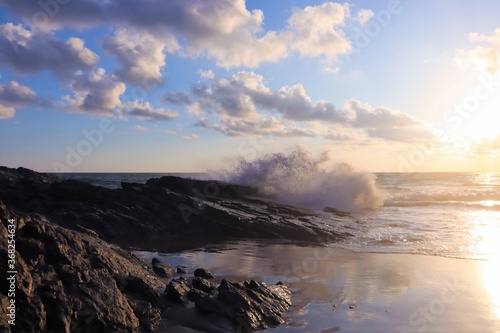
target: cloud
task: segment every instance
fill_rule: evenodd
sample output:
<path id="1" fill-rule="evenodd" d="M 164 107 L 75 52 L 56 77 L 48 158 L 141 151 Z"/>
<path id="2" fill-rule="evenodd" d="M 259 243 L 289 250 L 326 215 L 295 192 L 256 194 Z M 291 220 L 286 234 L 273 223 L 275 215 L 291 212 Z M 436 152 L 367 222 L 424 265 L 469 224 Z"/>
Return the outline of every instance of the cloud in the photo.
<path id="1" fill-rule="evenodd" d="M 163 108 L 155 108 L 151 106 L 149 102 L 140 103 L 136 101 L 132 101 L 124 105 L 121 111 L 125 116 L 132 116 L 140 120 L 153 121 L 157 121 L 170 120 L 178 116 L 179 113 L 176 111 Z"/>
<path id="2" fill-rule="evenodd" d="M 204 71 L 205 70 L 199 70 L 198 72 L 201 76 L 202 78 L 207 79 L 214 79 L 215 77 L 214 72 L 212 70 L 208 70 Z"/>
<path id="3" fill-rule="evenodd" d="M 254 119 L 244 119 L 222 118 L 217 122 L 211 122 L 205 118 L 200 119 L 197 126 L 216 130 L 227 136 L 249 136 L 268 135 L 282 137 L 313 137 L 318 135 L 313 130 L 306 128 L 302 128 L 295 126 L 287 126 L 275 117 L 266 117 L 260 116 Z"/>
<path id="4" fill-rule="evenodd" d="M 148 128 L 140 125 L 136 125 L 134 128 L 135 131 L 140 132 L 144 132 L 148 131 Z"/>
<path id="5" fill-rule="evenodd" d="M 160 100 L 164 103 L 167 103 L 179 105 L 183 105 L 190 104 L 191 102 L 188 94 L 181 92 L 177 92 L 173 93 L 169 92 L 165 92 L 162 96 Z"/>
<path id="6" fill-rule="evenodd" d="M 242 71 L 232 75 L 226 79 L 215 79 L 194 84 L 191 88 L 191 98 L 185 93 L 168 93 L 169 99 L 185 106 L 190 114 L 200 117 L 199 126 L 213 129 L 230 136 L 266 135 L 281 136 L 302 136 L 306 137 L 321 136 L 331 140 L 361 140 L 360 130 L 369 137 L 389 140 L 410 142 L 432 138 L 432 134 L 421 121 L 408 114 L 382 106 L 374 107 L 354 99 L 347 101 L 342 108 L 337 108 L 333 103 L 323 100 L 314 102 L 300 83 L 289 87 L 285 86 L 274 90 L 267 86 L 263 76 L 255 73 Z"/>
<path id="7" fill-rule="evenodd" d="M 44 13 L 41 6 L 36 2 L 29 0 L 0 0 L 13 13 L 38 30 L 48 31 L 65 27 L 80 29 L 91 28 L 103 25 L 111 26 L 117 29 L 114 37 L 106 38 L 104 44 L 106 49 L 120 59 L 121 65 L 119 76 L 137 82 L 136 69 L 145 68 L 148 75 L 155 78 L 164 61 L 161 55 L 162 51 L 175 52 L 192 57 L 204 55 L 215 60 L 217 65 L 225 68 L 244 67 L 255 68 L 264 62 L 276 62 L 295 53 L 308 57 L 322 57 L 331 60 L 352 50 L 351 43 L 345 36 L 343 30 L 347 24 L 363 24 L 370 16 L 370 11 L 359 10 L 357 20 L 347 20 L 350 16 L 349 6 L 331 2 L 294 10 L 283 28 L 279 30 L 264 30 L 264 14 L 260 9 L 247 10 L 245 0 L 207 1 L 203 0 L 177 1 L 148 0 L 71 1 L 57 6 L 57 13 Z M 134 40 L 129 40 L 123 33 L 123 29 L 134 31 Z M 39 14 L 48 16 L 46 20 L 30 20 Z M 142 59 L 150 59 L 151 63 L 143 64 L 137 54 L 142 54 Z"/>
<path id="8" fill-rule="evenodd" d="M 186 140 L 189 140 L 201 138 L 196 134 L 192 133 L 192 134 L 182 136 L 180 137 Z"/>
<path id="9" fill-rule="evenodd" d="M 176 50 L 180 47 L 175 38 L 170 35 L 164 35 L 160 39 L 147 33 L 135 31 L 134 29 L 129 29 L 121 28 L 116 31 L 113 37 L 108 36 L 104 38 L 103 45 L 104 50 L 109 54 L 115 55 L 119 60 L 119 67 L 115 72 L 116 76 L 120 79 L 138 86 L 143 86 L 147 88 L 158 86 L 163 80 L 161 70 L 166 64 L 165 60 L 166 56 L 164 51 L 172 52 Z"/>
<path id="10" fill-rule="evenodd" d="M 0 120 L 12 118 L 15 116 L 15 112 L 16 110 L 12 107 L 6 106 L 2 104 L 0 104 Z"/>
<path id="11" fill-rule="evenodd" d="M 478 142 L 471 144 L 471 150 L 475 153 L 479 155 L 486 155 L 490 154 L 494 152 L 500 153 L 500 133 L 498 133 L 495 137 L 489 138 L 484 138 L 479 142 Z"/>
<path id="12" fill-rule="evenodd" d="M 493 35 L 487 35 L 476 33 L 469 33 L 469 40 L 474 43 L 481 43 L 485 45 L 479 45 L 471 50 L 467 50 L 461 49 L 457 50 L 456 62 L 460 65 L 467 64 L 473 64 L 477 69 L 494 74 L 500 72 L 500 28 L 496 28 Z"/>
<path id="13" fill-rule="evenodd" d="M 87 74 L 78 73 L 70 84 L 70 88 L 75 92 L 73 98 L 67 95 L 62 98 L 60 105 L 62 111 L 70 113 L 81 113 L 112 117 L 116 109 L 122 105 L 120 97 L 125 91 L 126 87 L 124 83 L 118 80 L 114 74 L 108 75 L 103 68 L 99 68 Z"/>
<path id="14" fill-rule="evenodd" d="M 88 69 L 93 67 L 99 59 L 98 55 L 93 52 L 84 46 L 84 41 L 78 38 L 69 38 L 65 41 L 61 41 L 49 33 L 35 32 L 26 29 L 20 24 L 7 23 L 0 26 L 0 66 L 10 68 L 18 72 L 38 72 L 44 70 L 49 70 L 58 75 L 62 76 L 66 76 L 79 69 Z"/>
<path id="15" fill-rule="evenodd" d="M 17 81 L 11 81 L 4 85 L 0 85 L 0 119 L 4 119 L 13 118 L 15 115 L 16 108 L 23 108 L 30 104 L 37 103 L 38 99 L 36 93 L 28 87 L 20 85 Z"/>
<path id="16" fill-rule="evenodd" d="M 368 9 L 362 9 L 357 12 L 356 20 L 362 25 L 362 26 L 366 24 L 374 15 L 373 11 L 372 11 Z"/>
<path id="17" fill-rule="evenodd" d="M 333 74 L 335 75 L 339 73 L 340 72 L 340 68 L 338 67 L 334 67 L 326 65 L 322 67 L 322 72 L 324 73 Z"/>
<path id="18" fill-rule="evenodd" d="M 192 93 L 201 109 L 218 115 L 249 119 L 258 117 L 257 109 L 263 109 L 278 113 L 285 119 L 289 120 L 304 121 L 321 120 L 335 122 L 345 122 L 345 114 L 335 108 L 334 104 L 324 101 L 313 103 L 301 83 L 290 87 L 283 87 L 277 90 L 272 90 L 265 85 L 263 76 L 250 72 L 240 72 L 227 79 L 213 80 L 209 84 L 203 83 L 192 86 Z"/>
<path id="19" fill-rule="evenodd" d="M 345 103 L 343 108 L 349 115 L 350 120 L 349 125 L 355 128 L 363 128 L 370 137 L 379 138 L 396 141 L 411 142 L 432 139 L 433 136 L 430 130 L 428 130 L 422 122 L 410 115 L 397 110 L 393 110 L 382 106 L 375 108 L 368 104 L 352 99 Z"/>
<path id="20" fill-rule="evenodd" d="M 303 9 L 295 9 L 288 22 L 291 30 L 294 36 L 291 47 L 302 55 L 313 57 L 324 56 L 333 59 L 338 55 L 348 53 L 351 49 L 351 43 L 345 37 L 342 31 L 339 27 L 344 26 L 346 17 L 349 15 L 348 7 L 337 3 L 328 2 L 321 5 L 315 6 L 308 6 Z"/>

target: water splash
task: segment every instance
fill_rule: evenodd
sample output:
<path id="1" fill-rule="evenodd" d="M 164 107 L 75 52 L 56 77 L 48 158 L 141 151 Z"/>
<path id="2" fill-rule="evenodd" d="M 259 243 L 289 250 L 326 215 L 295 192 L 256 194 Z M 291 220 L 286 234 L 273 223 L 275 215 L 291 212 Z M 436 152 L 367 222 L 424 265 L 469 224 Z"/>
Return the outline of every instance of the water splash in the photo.
<path id="1" fill-rule="evenodd" d="M 268 196 L 282 203 L 314 209 L 322 209 L 326 207 L 332 207 L 339 210 L 353 212 L 368 209 L 374 209 L 383 205 L 384 199 L 383 193 L 377 189 L 375 183 L 376 177 L 372 174 L 356 170 L 346 163 L 339 163 L 330 167 L 331 158 L 325 152 L 318 157 L 314 157 L 310 152 L 303 148 L 297 147 L 282 153 L 267 154 L 253 161 L 248 161 L 243 159 L 236 161 L 231 169 L 223 175 L 222 179 L 231 183 L 255 187 L 264 195 Z"/>

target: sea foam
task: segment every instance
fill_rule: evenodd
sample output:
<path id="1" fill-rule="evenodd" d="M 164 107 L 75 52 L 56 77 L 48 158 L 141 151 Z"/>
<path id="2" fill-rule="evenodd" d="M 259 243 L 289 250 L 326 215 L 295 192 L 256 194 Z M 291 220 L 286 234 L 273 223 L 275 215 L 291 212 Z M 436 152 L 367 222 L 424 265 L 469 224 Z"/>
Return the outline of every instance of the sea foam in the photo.
<path id="1" fill-rule="evenodd" d="M 373 174 L 356 170 L 346 163 L 333 164 L 328 154 L 324 153 L 316 157 L 304 148 L 297 147 L 281 153 L 268 154 L 251 161 L 240 159 L 232 163 L 231 167 L 223 175 L 219 174 L 216 178 L 235 184 L 250 186 L 258 189 L 260 193 L 282 203 L 314 209 L 322 209 L 326 207 L 332 207 L 339 210 L 353 212 L 368 209 L 375 209 L 383 205 L 384 195 L 376 186 L 375 182 L 376 178 Z"/>

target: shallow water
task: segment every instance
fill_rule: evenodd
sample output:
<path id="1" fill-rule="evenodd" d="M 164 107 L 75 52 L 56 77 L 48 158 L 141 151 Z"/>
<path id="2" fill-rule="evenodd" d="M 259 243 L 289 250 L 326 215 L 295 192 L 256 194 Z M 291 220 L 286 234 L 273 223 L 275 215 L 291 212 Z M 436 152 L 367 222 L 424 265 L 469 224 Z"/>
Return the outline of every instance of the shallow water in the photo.
<path id="1" fill-rule="evenodd" d="M 217 273 L 219 282 L 222 278 L 242 280 L 255 279 L 273 283 L 281 281 L 287 284 L 293 292 L 293 308 L 285 316 L 287 324 L 278 328 L 268 330 L 268 332 L 398 332 L 500 332 L 500 289 L 495 282 L 500 274 L 499 263 L 492 260 L 469 260 L 405 254 L 390 254 L 356 253 L 335 248 L 313 247 L 279 244 L 265 244 L 257 242 L 239 242 L 227 244 L 217 249 L 165 254 L 146 252 L 137 252 L 138 256 L 147 260 L 156 255 L 171 263 L 185 265 L 191 271 L 200 266 Z"/>

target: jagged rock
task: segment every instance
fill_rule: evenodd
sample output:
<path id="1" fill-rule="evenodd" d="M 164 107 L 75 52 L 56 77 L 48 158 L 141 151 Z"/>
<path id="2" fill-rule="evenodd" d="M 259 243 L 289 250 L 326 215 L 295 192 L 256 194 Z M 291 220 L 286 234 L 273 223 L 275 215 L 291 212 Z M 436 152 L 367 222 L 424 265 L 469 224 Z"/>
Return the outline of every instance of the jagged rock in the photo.
<path id="1" fill-rule="evenodd" d="M 185 303 L 185 297 L 188 292 L 190 289 L 188 285 L 186 280 L 181 277 L 177 279 L 172 279 L 166 287 L 165 291 L 164 292 L 167 297 L 172 300 L 178 302 Z"/>
<path id="2" fill-rule="evenodd" d="M 128 251 L 107 242 L 136 246 L 146 251 L 148 246 L 157 249 L 160 242 L 166 249 L 177 244 L 189 248 L 225 240 L 254 238 L 265 239 L 283 239 L 315 243 L 330 241 L 343 236 L 332 231 L 311 217 L 311 213 L 281 205 L 248 198 L 253 189 L 215 182 L 193 181 L 172 177 L 149 180 L 147 184 L 123 184 L 122 189 L 109 189 L 20 168 L 16 169 L 0 167 L 0 236 L 7 240 L 7 219 L 13 218 L 17 220 L 16 248 L 18 289 L 16 295 L 16 305 L 19 309 L 16 319 L 16 332 L 137 332 L 147 330 L 154 331 L 159 327 L 163 311 L 170 306 L 184 307 L 191 299 L 200 312 L 207 312 L 231 320 L 235 326 L 245 322 L 250 329 L 257 330 L 282 324 L 281 314 L 290 306 L 290 291 L 282 284 L 270 286 L 254 281 L 240 283 L 223 280 L 219 286 L 207 281 L 213 274 L 203 269 L 196 269 L 191 285 L 183 277 L 171 280 L 167 286 L 158 279 L 150 275 L 146 266 Z M 171 276 L 180 269 L 159 261 L 153 261 L 153 270 L 164 277 Z M 0 331 L 10 332 L 11 327 L 6 322 L 6 296 L 0 293 Z M 6 242 L 0 242 L 0 267 L 6 267 L 7 249 Z M 2 274 L 0 278 L 0 287 L 5 291 L 7 281 Z M 167 299 L 157 292 L 163 288 Z M 212 195 L 201 195 L 207 188 Z"/>
<path id="3" fill-rule="evenodd" d="M 219 316 L 228 318 L 235 324 L 243 322 L 247 324 L 252 330 L 260 330 L 265 329 L 283 324 L 284 320 L 280 317 L 291 305 L 291 294 L 287 287 L 282 284 L 267 286 L 263 283 L 253 281 L 238 282 L 223 280 L 217 289 L 218 293 L 214 295 L 201 296 L 195 303 L 197 309 L 203 313 L 214 313 Z"/>
<path id="4" fill-rule="evenodd" d="M 180 274 L 188 274 L 188 270 L 185 267 L 179 266 L 176 267 L 176 272 Z"/>
<path id="5" fill-rule="evenodd" d="M 256 191 L 249 188 L 210 181 L 192 180 L 169 176 L 150 180 L 145 184 L 122 183 L 122 189 L 110 189 L 72 180 L 66 180 L 49 174 L 39 173 L 23 168 L 15 169 L 0 167 L 0 200 L 13 209 L 26 213 L 34 213 L 43 215 L 53 223 L 115 243 L 138 247 L 144 249 L 148 246 L 157 250 L 163 245 L 165 251 L 193 248 L 200 244 L 215 243 L 226 240 L 243 239 L 282 239 L 313 243 L 329 242 L 347 236 L 330 230 L 318 215 L 308 220 L 299 218 L 313 214 L 290 207 L 249 198 Z M 30 223 L 25 218 L 19 223 Z"/>
<path id="6" fill-rule="evenodd" d="M 194 276 L 196 277 L 200 277 L 206 279 L 212 279 L 216 277 L 209 271 L 203 268 L 199 268 L 194 271 Z"/>
<path id="7" fill-rule="evenodd" d="M 153 271 L 157 274 L 162 277 L 172 277 L 176 271 L 176 269 L 171 265 L 167 263 L 161 261 L 161 260 L 157 258 L 153 258 L 152 261 L 152 265 Z"/>
<path id="8" fill-rule="evenodd" d="M 204 278 L 200 277 L 194 277 L 192 281 L 192 286 L 196 289 L 200 290 L 206 293 L 212 293 L 217 290 L 215 286 L 209 281 Z"/>
<path id="9" fill-rule="evenodd" d="M 156 289 L 161 288 L 162 282 L 150 276 L 139 260 L 120 248 L 102 241 L 88 234 L 63 228 L 40 216 L 32 215 L 22 227 L 17 229 L 16 240 L 17 280 L 16 305 L 18 309 L 15 329 L 20 332 L 98 332 L 107 331 L 138 332 L 142 329 L 152 330 L 158 327 L 162 309 L 161 298 Z M 0 216 L 13 218 L 17 221 L 22 218 L 0 202 Z M 6 242 L 0 242 L 0 261 L 7 257 Z M 0 226 L 0 234 L 5 235 L 6 230 L 3 217 Z M 9 332 L 10 327 L 6 327 L 0 322 L 3 331 Z M 1 318 L 7 314 L 0 313 Z"/>

